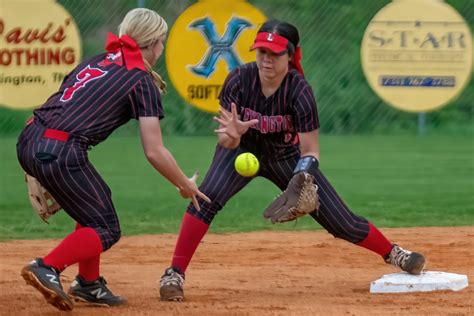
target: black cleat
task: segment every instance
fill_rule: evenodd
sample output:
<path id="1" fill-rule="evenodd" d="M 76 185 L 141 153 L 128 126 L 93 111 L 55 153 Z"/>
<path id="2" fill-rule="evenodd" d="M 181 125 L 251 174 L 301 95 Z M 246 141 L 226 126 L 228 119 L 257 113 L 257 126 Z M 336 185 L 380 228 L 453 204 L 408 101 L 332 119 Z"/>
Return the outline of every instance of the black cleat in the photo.
<path id="1" fill-rule="evenodd" d="M 70 311 L 73 309 L 74 305 L 72 301 L 64 291 L 60 279 L 59 273 L 52 267 L 46 266 L 41 258 L 37 258 L 21 269 L 21 275 L 25 280 L 27 284 L 32 286 L 38 290 L 44 296 L 48 303 L 63 311 Z"/>
<path id="2" fill-rule="evenodd" d="M 178 268 L 174 268 L 170 267 L 171 268 L 166 269 L 164 274 L 161 278 L 160 283 L 160 297 L 162 301 L 182 301 L 184 298 L 184 291 L 183 289 L 185 277 Z"/>
<path id="3" fill-rule="evenodd" d="M 426 263 L 425 257 L 420 253 L 408 251 L 402 248 L 395 244 L 394 244 L 391 251 L 385 258 L 385 262 L 391 264 L 400 268 L 404 271 L 408 272 L 409 274 L 418 275 L 422 272 L 425 267 Z"/>
<path id="4" fill-rule="evenodd" d="M 102 306 L 116 306 L 125 304 L 127 302 L 125 298 L 113 294 L 111 290 L 107 288 L 106 284 L 107 284 L 106 280 L 102 277 L 94 281 L 87 281 L 82 278 L 79 274 L 72 283 L 70 288 L 68 292 L 69 296 L 76 301 L 84 302 L 95 305 Z"/>

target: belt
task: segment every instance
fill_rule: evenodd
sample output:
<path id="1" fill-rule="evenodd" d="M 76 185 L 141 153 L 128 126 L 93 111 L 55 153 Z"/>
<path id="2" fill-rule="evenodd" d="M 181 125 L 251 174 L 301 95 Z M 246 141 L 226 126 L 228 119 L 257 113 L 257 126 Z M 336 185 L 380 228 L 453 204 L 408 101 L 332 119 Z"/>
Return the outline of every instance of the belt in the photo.
<path id="1" fill-rule="evenodd" d="M 46 128 L 43 134 L 43 137 L 49 139 L 59 140 L 60 141 L 67 142 L 71 133 L 67 133 L 69 132 L 59 130 Z M 34 121 L 34 117 L 30 117 L 26 122 L 26 126 L 31 125 Z"/>

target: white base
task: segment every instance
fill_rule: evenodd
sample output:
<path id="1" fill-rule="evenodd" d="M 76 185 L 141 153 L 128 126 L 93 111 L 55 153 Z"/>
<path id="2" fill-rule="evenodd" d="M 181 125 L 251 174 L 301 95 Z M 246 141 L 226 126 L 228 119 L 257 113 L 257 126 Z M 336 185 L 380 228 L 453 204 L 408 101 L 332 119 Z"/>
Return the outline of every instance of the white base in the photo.
<path id="1" fill-rule="evenodd" d="M 405 272 L 385 275 L 381 278 L 372 282 L 370 286 L 370 293 L 393 293 L 416 292 L 424 292 L 446 290 L 459 291 L 468 286 L 468 279 L 466 275 L 434 271 L 426 271 L 419 275 L 411 275 Z"/>

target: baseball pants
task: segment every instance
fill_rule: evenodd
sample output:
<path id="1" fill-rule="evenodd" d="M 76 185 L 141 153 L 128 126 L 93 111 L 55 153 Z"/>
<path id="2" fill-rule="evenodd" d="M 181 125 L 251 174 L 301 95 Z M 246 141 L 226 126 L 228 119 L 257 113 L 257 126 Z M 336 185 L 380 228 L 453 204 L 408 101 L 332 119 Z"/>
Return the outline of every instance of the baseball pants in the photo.
<path id="1" fill-rule="evenodd" d="M 224 206 L 228 200 L 248 184 L 253 178 L 242 177 L 234 169 L 234 159 L 244 151 L 240 148 L 229 150 L 218 145 L 210 168 L 205 177 L 199 189 L 211 199 L 211 204 L 199 199 L 201 210 L 197 211 L 191 202 L 186 211 L 209 225 L 214 217 Z M 351 212 L 321 171 L 317 171 L 316 182 L 319 188 L 318 192 L 321 205 L 319 211 L 310 213 L 313 218 L 333 236 L 355 243 L 360 242 L 366 238 L 369 232 L 369 225 L 366 219 Z M 293 171 L 300 157 L 294 156 L 277 161 L 260 160 L 260 169 L 257 175 L 268 179 L 282 190 L 286 188 L 293 175 Z"/>
<path id="2" fill-rule="evenodd" d="M 70 135 L 66 141 L 54 139 L 55 133 L 63 136 L 64 132 L 47 129 L 36 122 L 26 126 L 18 140 L 17 147 L 17 153 L 20 164 L 27 173 L 36 178 L 72 218 L 83 227 L 89 227 L 95 230 L 100 237 L 104 252 L 120 239 L 121 233 L 118 218 L 111 197 L 110 189 L 89 161 L 87 154 L 87 142 L 83 137 Z"/>

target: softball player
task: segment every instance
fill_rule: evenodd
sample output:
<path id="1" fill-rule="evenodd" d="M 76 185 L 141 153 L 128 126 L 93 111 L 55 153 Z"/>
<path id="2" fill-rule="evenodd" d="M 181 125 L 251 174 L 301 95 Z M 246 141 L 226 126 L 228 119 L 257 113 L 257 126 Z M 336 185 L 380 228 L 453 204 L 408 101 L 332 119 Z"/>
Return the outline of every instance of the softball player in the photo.
<path id="1" fill-rule="evenodd" d="M 220 125 L 216 131 L 218 135 L 218 143 L 211 166 L 200 187 L 201 191 L 211 198 L 212 203 L 203 202 L 199 212 L 191 203 L 184 217 L 172 260 L 171 267 L 167 269 L 161 279 L 160 294 L 162 300 L 180 300 L 184 299 L 183 288 L 185 271 L 196 249 L 218 211 L 222 209 L 229 199 L 249 183 L 253 179 L 238 175 L 234 168 L 234 160 L 241 152 L 250 152 L 256 155 L 260 162 L 259 176 L 266 178 L 284 191 L 294 174 L 303 171 L 310 173 L 315 177 L 321 204 L 319 211 L 310 213 L 312 217 L 331 234 L 377 253 L 386 261 L 412 274 L 419 274 L 424 267 L 425 259 L 421 254 L 405 250 L 389 241 L 378 229 L 364 218 L 353 213 L 342 200 L 318 167 L 320 156 L 318 137 L 319 122 L 315 99 L 311 88 L 304 78 L 300 63 L 301 56 L 298 31 L 290 24 L 278 21 L 269 21 L 262 26 L 257 35 L 253 47 L 256 51 L 256 61 L 239 67 L 228 75 L 219 98 L 221 106 L 220 116 L 215 119 Z"/>
<path id="2" fill-rule="evenodd" d="M 146 156 L 153 167 L 177 187 L 184 198 L 191 198 L 197 210 L 199 209 L 197 198 L 211 202 L 206 196 L 199 191 L 193 179 L 188 179 L 181 170 L 172 155 L 163 145 L 159 120 L 164 117 L 160 94 L 166 85 L 152 68 L 162 53 L 168 25 L 156 12 L 146 9 L 135 9 L 127 13 L 119 28 L 120 38 L 109 33 L 106 46 L 107 53 L 101 54 L 77 66 L 64 80 L 58 92 L 52 95 L 43 106 L 34 111 L 34 115 L 20 136 L 17 145 L 18 159 L 25 172 L 38 179 L 59 204 L 77 223 L 76 230 L 65 238 L 58 246 L 45 256 L 34 260 L 23 268 L 21 273 L 26 282 L 41 292 L 49 303 L 62 310 L 73 310 L 73 299 L 101 305 L 122 305 L 125 299 L 112 293 L 99 273 L 100 254 L 107 250 L 119 240 L 121 233 L 119 222 L 111 197 L 111 191 L 88 159 L 87 150 L 105 140 L 113 131 L 133 118 L 139 120 L 142 142 Z M 59 275 L 66 267 L 79 263 L 79 272 L 66 295 L 61 284 Z"/>

